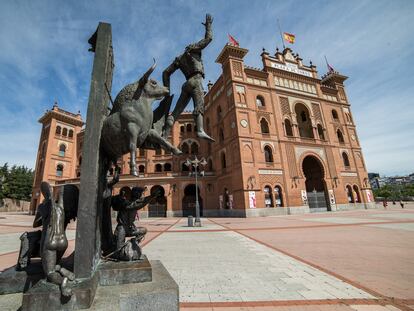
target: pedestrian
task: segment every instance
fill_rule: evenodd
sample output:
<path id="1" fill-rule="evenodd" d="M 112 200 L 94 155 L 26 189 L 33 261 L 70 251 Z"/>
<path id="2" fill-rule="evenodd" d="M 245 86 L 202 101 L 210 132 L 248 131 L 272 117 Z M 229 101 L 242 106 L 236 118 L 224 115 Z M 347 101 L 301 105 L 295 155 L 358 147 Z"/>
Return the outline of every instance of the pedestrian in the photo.
<path id="1" fill-rule="evenodd" d="M 400 202 L 399 202 L 402 209 L 404 208 L 404 203 L 401 199 Z"/>
<path id="2" fill-rule="evenodd" d="M 383 200 L 383 205 L 384 209 L 386 209 L 388 204 L 386 199 Z"/>

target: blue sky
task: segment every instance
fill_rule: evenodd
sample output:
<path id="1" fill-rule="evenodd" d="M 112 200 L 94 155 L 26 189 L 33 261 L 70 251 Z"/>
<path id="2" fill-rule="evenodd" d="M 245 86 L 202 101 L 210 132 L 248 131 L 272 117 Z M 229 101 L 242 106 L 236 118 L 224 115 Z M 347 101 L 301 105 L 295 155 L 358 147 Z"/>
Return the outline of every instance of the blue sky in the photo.
<path id="1" fill-rule="evenodd" d="M 156 79 L 160 79 L 162 71 L 187 44 L 200 39 L 204 34 L 202 23 L 207 12 L 213 15 L 214 40 L 205 51 L 206 80 L 216 81 L 221 69 L 214 61 L 226 42 L 228 33 L 232 34 L 249 52 L 244 61 L 247 65 L 261 67 L 260 55 L 262 47 L 273 53 L 276 47 L 281 45 L 277 24 L 278 17 L 284 31 L 296 34 L 296 42 L 291 48 L 300 54 L 306 64 L 311 60 L 318 68 L 319 76 L 326 72 L 325 54 L 333 67 L 341 73 L 350 77 L 345 83 L 368 171 L 389 175 L 402 174 L 414 172 L 414 105 L 413 101 L 414 79 L 414 1 L 358 1 L 354 0 L 318 1 L 267 1 L 261 0 L 237 1 L 54 1 L 1 1 L 0 6 L 0 164 L 7 162 L 34 168 L 41 126 L 36 120 L 57 101 L 62 108 L 74 112 L 80 111 L 85 119 L 93 56 L 86 41 L 95 30 L 99 21 L 104 21 L 112 24 L 115 65 L 113 96 L 126 84 L 136 80 L 151 64 L 153 56 L 159 65 L 153 75 Z M 184 77 L 177 73 L 172 78 L 172 92 L 177 94 Z"/>

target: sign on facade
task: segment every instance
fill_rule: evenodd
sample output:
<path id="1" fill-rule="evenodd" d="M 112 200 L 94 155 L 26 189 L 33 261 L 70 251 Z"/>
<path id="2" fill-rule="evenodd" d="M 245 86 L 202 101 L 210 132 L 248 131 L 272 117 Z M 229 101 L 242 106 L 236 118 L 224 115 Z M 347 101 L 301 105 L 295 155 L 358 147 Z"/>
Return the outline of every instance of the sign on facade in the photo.
<path id="1" fill-rule="evenodd" d="M 255 191 L 249 191 L 249 208 L 256 208 L 256 202 Z"/>
<path id="2" fill-rule="evenodd" d="M 369 203 L 373 202 L 374 200 L 371 190 L 365 190 L 366 192 L 366 196 L 368 204 Z"/>
<path id="3" fill-rule="evenodd" d="M 308 205 L 308 201 L 307 194 L 306 190 L 301 190 L 301 197 L 304 205 Z"/>
<path id="4" fill-rule="evenodd" d="M 272 67 L 278 69 L 286 71 L 291 72 L 309 77 L 312 77 L 312 75 L 310 72 L 297 68 L 299 67 L 295 64 L 287 63 L 286 64 L 272 63 Z"/>
<path id="5" fill-rule="evenodd" d="M 333 190 L 328 190 L 330 203 L 332 205 L 336 204 L 336 202 L 334 192 Z"/>

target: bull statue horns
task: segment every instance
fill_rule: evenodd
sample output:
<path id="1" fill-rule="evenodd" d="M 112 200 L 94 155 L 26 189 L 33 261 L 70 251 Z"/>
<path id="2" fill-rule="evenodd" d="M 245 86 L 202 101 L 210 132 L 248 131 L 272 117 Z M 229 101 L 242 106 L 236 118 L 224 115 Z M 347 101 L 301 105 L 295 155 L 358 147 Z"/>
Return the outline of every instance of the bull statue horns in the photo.
<path id="1" fill-rule="evenodd" d="M 143 87 L 148 80 L 149 77 L 152 73 L 156 67 L 156 61 L 154 57 L 153 60 L 153 64 L 141 78 L 140 77 L 139 83 L 140 87 Z"/>

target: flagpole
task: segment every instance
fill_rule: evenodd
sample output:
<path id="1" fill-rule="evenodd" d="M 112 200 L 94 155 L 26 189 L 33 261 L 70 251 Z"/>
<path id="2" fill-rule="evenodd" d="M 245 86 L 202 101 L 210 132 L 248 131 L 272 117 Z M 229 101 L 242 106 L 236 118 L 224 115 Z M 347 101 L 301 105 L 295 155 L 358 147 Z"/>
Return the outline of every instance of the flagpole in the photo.
<path id="1" fill-rule="evenodd" d="M 328 70 L 329 70 L 329 68 L 327 58 L 325 54 L 324 56 Z"/>
<path id="2" fill-rule="evenodd" d="M 325 54 L 324 56 L 326 63 L 328 71 L 328 73 L 332 72 L 333 70 L 331 69 L 333 69 L 329 64 L 327 60 L 327 58 Z"/>
<path id="3" fill-rule="evenodd" d="M 282 42 L 283 48 L 284 50 L 286 48 L 284 42 L 284 41 L 281 30 L 279 19 L 277 19 L 279 30 Z"/>

